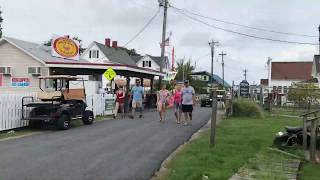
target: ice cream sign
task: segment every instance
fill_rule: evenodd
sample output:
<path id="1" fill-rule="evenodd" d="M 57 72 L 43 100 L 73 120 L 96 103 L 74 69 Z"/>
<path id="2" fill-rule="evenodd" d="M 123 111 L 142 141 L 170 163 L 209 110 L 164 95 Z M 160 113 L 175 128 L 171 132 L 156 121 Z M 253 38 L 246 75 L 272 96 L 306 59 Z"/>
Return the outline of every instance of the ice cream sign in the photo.
<path id="1" fill-rule="evenodd" d="M 79 42 L 73 40 L 67 37 L 62 37 L 54 36 L 52 40 L 52 56 L 53 56 L 61 58 L 76 60 L 79 60 Z"/>

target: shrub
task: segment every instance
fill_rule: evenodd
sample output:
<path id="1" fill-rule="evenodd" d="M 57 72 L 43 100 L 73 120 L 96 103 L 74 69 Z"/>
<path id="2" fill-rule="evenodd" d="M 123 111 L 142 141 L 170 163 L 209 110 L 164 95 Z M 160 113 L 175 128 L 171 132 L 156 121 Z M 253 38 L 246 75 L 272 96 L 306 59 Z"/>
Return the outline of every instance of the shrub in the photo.
<path id="1" fill-rule="evenodd" d="M 250 100 L 246 99 L 239 98 L 233 102 L 233 116 L 240 117 L 252 117 L 263 118 L 263 112 L 261 108 L 254 102 Z"/>

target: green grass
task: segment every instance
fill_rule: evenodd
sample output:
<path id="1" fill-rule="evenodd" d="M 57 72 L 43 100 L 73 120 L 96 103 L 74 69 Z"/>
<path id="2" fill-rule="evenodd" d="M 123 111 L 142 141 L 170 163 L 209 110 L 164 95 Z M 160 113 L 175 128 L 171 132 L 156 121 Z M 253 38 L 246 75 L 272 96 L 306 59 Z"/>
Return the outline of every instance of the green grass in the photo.
<path id="1" fill-rule="evenodd" d="M 302 167 L 302 169 L 300 173 L 301 175 L 301 180 L 319 180 L 320 178 L 320 166 L 319 164 L 305 163 L 304 164 Z"/>
<path id="2" fill-rule="evenodd" d="M 169 165 L 170 171 L 169 175 L 164 179 L 175 180 L 186 180 L 201 179 L 205 176 L 207 176 L 211 179 L 216 179 L 220 180 L 227 179 L 237 172 L 239 168 L 245 164 L 250 159 L 256 156 L 256 154 L 272 145 L 272 141 L 276 132 L 283 129 L 284 126 L 289 125 L 294 126 L 299 125 L 300 121 L 299 119 L 292 119 L 280 117 L 272 117 L 268 116 L 264 119 L 242 118 L 233 118 L 222 121 L 217 130 L 216 139 L 216 144 L 214 148 L 209 148 L 209 132 L 205 133 L 198 139 L 193 141 L 180 153 L 179 153 Z"/>

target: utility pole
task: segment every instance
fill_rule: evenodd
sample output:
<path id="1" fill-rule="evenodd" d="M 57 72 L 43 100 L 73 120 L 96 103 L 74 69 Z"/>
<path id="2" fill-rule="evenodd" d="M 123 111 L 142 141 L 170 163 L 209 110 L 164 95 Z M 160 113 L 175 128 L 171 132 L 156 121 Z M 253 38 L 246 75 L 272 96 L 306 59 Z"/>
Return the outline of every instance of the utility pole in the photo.
<path id="1" fill-rule="evenodd" d="M 227 54 L 222 51 L 222 52 L 223 53 L 219 54 L 222 58 L 222 71 L 223 85 L 223 90 L 225 88 L 225 84 L 224 75 L 224 56 L 227 55 Z"/>
<path id="2" fill-rule="evenodd" d="M 213 66 L 214 56 L 215 50 L 215 46 L 218 46 L 218 43 L 220 42 L 212 40 L 213 41 L 209 42 L 209 46 L 211 47 L 211 73 L 210 78 L 211 76 L 210 80 L 211 86 L 213 89 Z"/>
<path id="3" fill-rule="evenodd" d="M 162 61 L 160 65 L 160 71 L 162 74 L 163 70 L 163 65 L 165 61 L 165 44 L 166 34 L 167 18 L 168 1 L 169 0 L 159 0 L 159 4 L 160 8 L 162 6 L 164 7 L 164 11 L 163 26 L 162 36 L 161 51 L 161 59 Z M 161 88 L 162 82 L 162 76 L 160 76 L 159 79 L 159 89 Z"/>
<path id="4" fill-rule="evenodd" d="M 247 74 L 248 70 L 246 69 L 245 68 L 244 73 L 245 80 L 247 80 Z"/>
<path id="5" fill-rule="evenodd" d="M 318 28 L 319 34 L 319 56 L 320 54 L 320 24 Z"/>

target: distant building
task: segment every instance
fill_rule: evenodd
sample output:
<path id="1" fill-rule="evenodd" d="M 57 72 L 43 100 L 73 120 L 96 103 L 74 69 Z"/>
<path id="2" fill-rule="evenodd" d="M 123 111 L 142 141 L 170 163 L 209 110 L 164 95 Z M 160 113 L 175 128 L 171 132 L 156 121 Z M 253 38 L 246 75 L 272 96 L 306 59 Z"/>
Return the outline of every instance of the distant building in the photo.
<path id="1" fill-rule="evenodd" d="M 211 76 L 209 72 L 205 71 L 201 71 L 199 72 L 195 72 L 190 75 L 192 79 L 197 80 L 199 80 L 205 82 L 209 85 L 212 83 L 210 83 L 211 81 Z M 219 76 L 215 74 L 213 74 L 213 81 L 212 79 L 214 86 L 218 87 L 222 87 L 224 83 L 225 88 L 231 88 L 230 84 L 228 84 L 225 80 L 223 84 L 223 79 Z"/>
<path id="2" fill-rule="evenodd" d="M 270 74 L 268 81 L 269 91 L 275 91 L 279 93 L 280 94 L 287 94 L 288 90 L 293 84 L 294 83 L 298 83 L 304 81 L 306 81 L 312 78 L 311 74 L 312 70 L 313 62 L 305 61 L 277 62 L 270 61 L 270 70 L 269 74 Z"/>

